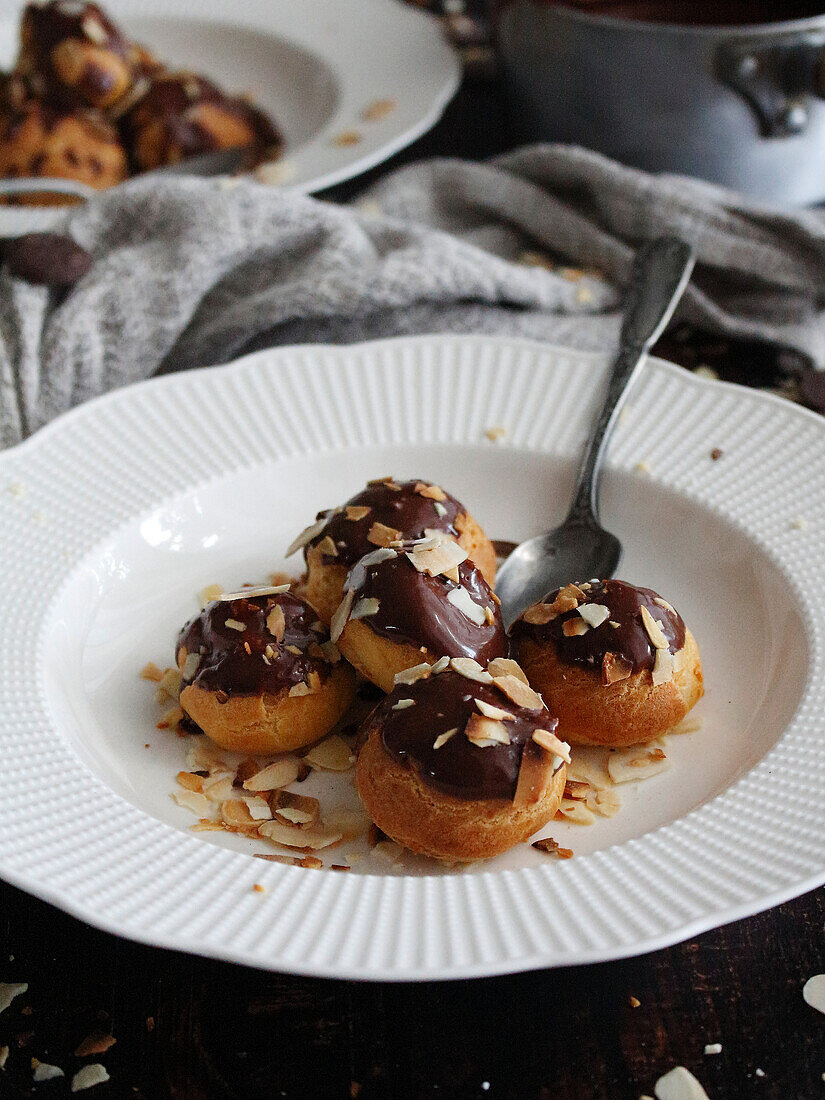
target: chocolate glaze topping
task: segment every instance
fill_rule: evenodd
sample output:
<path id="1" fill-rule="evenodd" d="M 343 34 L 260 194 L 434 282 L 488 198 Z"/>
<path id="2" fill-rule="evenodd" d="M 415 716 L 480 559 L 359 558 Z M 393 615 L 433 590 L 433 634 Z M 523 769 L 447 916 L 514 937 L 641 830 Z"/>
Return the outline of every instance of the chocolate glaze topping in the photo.
<path id="1" fill-rule="evenodd" d="M 50 0 L 45 4 L 28 4 L 23 16 L 27 24 L 25 45 L 33 50 L 42 63 L 47 64 L 52 49 L 62 41 L 73 39 L 103 47 L 125 57 L 129 49 L 129 43 L 121 31 L 97 4 L 90 2 L 85 4 L 62 0 Z M 94 24 L 95 38 L 90 38 L 86 29 L 90 22 Z"/>
<path id="2" fill-rule="evenodd" d="M 458 565 L 459 585 L 442 575 L 433 577 L 416 569 L 403 552 L 394 557 L 366 566 L 359 562 L 351 570 L 345 587 L 354 591 L 354 603 L 363 598 L 378 598 L 378 612 L 362 619 L 374 632 L 392 641 L 426 647 L 435 656 L 470 657 L 484 664 L 496 657 L 506 655 L 507 643 L 500 611 L 483 576 L 469 559 Z M 448 599 L 448 593 L 462 587 L 481 609 L 489 607 L 494 617 L 492 622 L 475 623 Z"/>
<path id="3" fill-rule="evenodd" d="M 593 582 L 585 590 L 587 604 L 601 604 L 609 609 L 609 618 L 581 635 L 567 636 L 563 633 L 563 622 L 581 617 L 578 610 L 571 610 L 542 625 L 529 624 L 520 619 L 514 625 L 511 633 L 514 638 L 527 637 L 540 641 L 553 640 L 559 660 L 565 663 L 599 669 L 607 651 L 619 655 L 632 666 L 632 671 L 652 670 L 655 662 L 655 650 L 643 623 L 641 609 L 644 605 L 658 623 L 669 643 L 669 652 L 676 653 L 685 643 L 685 625 L 678 613 L 656 602 L 660 598 L 655 591 L 616 580 Z M 544 598 L 543 603 L 551 603 L 558 594 L 558 589 Z"/>
<path id="4" fill-rule="evenodd" d="M 380 727 L 384 749 L 399 763 L 415 768 L 422 780 L 445 794 L 466 800 L 487 799 L 514 800 L 523 752 L 543 753 L 532 740 L 533 733 L 538 727 L 555 733 L 558 722 L 545 709 L 534 711 L 516 706 L 495 686 L 470 680 L 456 672 L 449 670 L 408 686 L 398 685 L 373 712 L 370 725 Z M 476 698 L 516 715 L 515 721 L 505 723 L 511 743 L 480 747 L 467 740 L 464 730 L 470 717 L 477 712 Z M 432 748 L 437 737 L 456 726 L 459 731 L 438 749 Z M 393 711 L 395 703 L 408 698 L 414 699 L 414 705 Z"/>
<path id="5" fill-rule="evenodd" d="M 312 671 L 318 673 L 323 681 L 329 674 L 332 666 L 320 656 L 311 656 L 306 651 L 310 645 L 328 640 L 328 629 L 317 621 L 317 614 L 308 604 L 287 592 L 281 594 L 228 601 L 211 602 L 182 629 L 177 642 L 176 657 L 184 647 L 188 653 L 201 653 L 200 663 L 193 677 L 182 682 L 184 687 L 191 683 L 205 690 L 240 696 L 273 694 L 306 680 Z M 267 627 L 267 617 L 277 605 L 284 613 L 285 627 L 283 639 L 279 644 Z M 245 624 L 243 632 L 226 625 L 227 620 Z M 298 647 L 299 653 L 290 652 L 289 646 Z M 266 657 L 267 647 L 271 647 L 272 656 Z"/>
<path id="6" fill-rule="evenodd" d="M 424 537 L 425 529 L 439 529 L 458 539 L 459 533 L 455 525 L 456 517 L 467 511 L 460 502 L 448 494 L 444 500 L 438 502 L 415 491 L 416 484 L 431 484 L 414 479 L 406 482 L 390 482 L 400 487 L 395 489 L 385 482 L 372 482 L 347 502 L 347 506 L 368 506 L 370 513 L 360 520 L 347 519 L 346 509 L 321 511 L 316 518 L 330 517 L 323 530 L 305 548 L 305 558 L 308 547 L 315 546 L 326 536 L 332 537 L 338 549 L 338 557 L 323 554 L 323 564 L 337 564 L 349 567 L 377 547 L 366 538 L 373 523 L 377 522 L 399 531 L 404 540 Z"/>

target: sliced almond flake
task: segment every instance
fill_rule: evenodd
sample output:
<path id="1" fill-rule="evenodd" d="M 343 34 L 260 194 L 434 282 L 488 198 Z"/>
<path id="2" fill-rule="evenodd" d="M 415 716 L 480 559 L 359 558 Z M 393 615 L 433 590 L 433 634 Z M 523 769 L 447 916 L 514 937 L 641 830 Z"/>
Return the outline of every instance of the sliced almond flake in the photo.
<path id="1" fill-rule="evenodd" d="M 590 791 L 585 799 L 585 803 L 588 809 L 604 817 L 612 817 L 621 809 L 621 798 L 613 788 L 598 788 Z"/>
<path id="2" fill-rule="evenodd" d="M 302 531 L 290 545 L 287 550 L 285 556 L 289 557 L 297 551 L 310 543 L 325 527 L 332 514 L 328 514 L 307 527 Z"/>
<path id="3" fill-rule="evenodd" d="M 708 1095 L 698 1080 L 684 1066 L 677 1066 L 657 1080 L 654 1089 L 656 1100 L 709 1100 Z"/>
<path id="4" fill-rule="evenodd" d="M 825 974 L 819 974 L 811 977 L 805 982 L 802 992 L 805 1003 L 817 1011 L 821 1013 L 825 1014 Z"/>
<path id="5" fill-rule="evenodd" d="M 582 801 L 563 798 L 560 804 L 558 812 L 565 818 L 575 824 L 584 825 L 591 825 L 595 823 L 596 817 L 591 811 Z"/>
<path id="6" fill-rule="evenodd" d="M 180 771 L 176 777 L 178 784 L 182 787 L 191 791 L 202 793 L 204 781 L 202 776 L 186 771 Z"/>
<path id="7" fill-rule="evenodd" d="M 372 524 L 367 534 L 367 541 L 381 548 L 389 548 L 391 544 L 400 540 L 402 532 L 377 521 Z"/>
<path id="8" fill-rule="evenodd" d="M 236 799 L 222 801 L 220 808 L 221 821 L 230 829 L 249 830 L 256 829 L 259 822 L 254 819 L 248 807 L 244 801 Z M 271 818 L 271 814 L 267 813 L 265 820 Z"/>
<path id="9" fill-rule="evenodd" d="M 431 674 L 438 674 L 446 670 L 450 663 L 450 658 L 447 656 L 441 656 L 431 667 Z"/>
<path id="10" fill-rule="evenodd" d="M 491 607 L 487 605 L 484 609 L 484 614 L 485 622 L 489 625 L 493 625 L 495 621 L 495 616 Z"/>
<path id="11" fill-rule="evenodd" d="M 209 813 L 211 808 L 208 800 L 204 794 L 194 791 L 184 789 L 172 792 L 172 797 L 178 805 L 189 810 L 199 817 L 206 817 Z"/>
<path id="12" fill-rule="evenodd" d="M 293 807 L 286 806 L 277 808 L 276 813 L 277 817 L 282 818 L 292 824 L 303 825 L 312 823 L 317 819 L 308 811 Z"/>
<path id="13" fill-rule="evenodd" d="M 301 697 L 310 695 L 312 692 L 308 683 L 302 681 L 295 684 L 290 688 L 288 693 L 290 697 Z"/>
<path id="14" fill-rule="evenodd" d="M 676 614 L 675 608 L 672 605 L 662 598 L 658 596 L 654 597 L 654 602 L 663 608 L 669 611 L 674 614 Z"/>
<path id="15" fill-rule="evenodd" d="M 192 771 L 206 771 L 210 773 L 217 771 L 228 771 L 228 766 L 215 745 L 205 737 L 198 735 L 190 740 L 190 746 L 187 756 L 187 770 Z"/>
<path id="16" fill-rule="evenodd" d="M 543 603 L 538 603 L 526 609 L 521 617 L 522 621 L 530 625 L 543 625 L 557 618 L 558 613 L 551 605 Z"/>
<path id="17" fill-rule="evenodd" d="M 317 869 L 323 868 L 323 862 L 319 857 L 308 855 L 301 859 L 298 865 L 304 868 Z"/>
<path id="18" fill-rule="evenodd" d="M 658 649 L 669 649 L 669 644 L 663 632 L 659 623 L 652 615 L 646 606 L 641 605 L 641 616 L 643 624 L 653 646 Z"/>
<path id="19" fill-rule="evenodd" d="M 243 632 L 247 629 L 246 624 L 233 618 L 228 618 L 224 621 L 226 627 L 238 632 Z"/>
<path id="20" fill-rule="evenodd" d="M 437 545 L 430 548 L 423 548 L 417 547 L 411 552 L 406 555 L 417 571 L 426 573 L 433 577 L 454 569 L 468 558 L 467 551 L 452 539 L 446 538 Z"/>
<path id="21" fill-rule="evenodd" d="M 199 593 L 198 597 L 201 608 L 205 608 L 208 604 L 220 599 L 224 590 L 222 586 L 218 584 L 213 584 L 205 586 Z"/>
<path id="22" fill-rule="evenodd" d="M 471 658 L 459 657 L 450 659 L 450 667 L 455 671 L 467 679 L 477 682 L 484 683 L 492 683 L 492 677 L 489 672 L 482 667 L 479 663 Z"/>
<path id="23" fill-rule="evenodd" d="M 617 784 L 636 780 L 647 779 L 669 769 L 672 764 L 661 748 L 650 748 L 644 744 L 610 753 L 607 760 L 607 767 L 611 780 Z"/>
<path id="24" fill-rule="evenodd" d="M 519 680 L 524 684 L 529 686 L 526 675 L 521 667 L 516 661 L 509 658 L 499 657 L 489 662 L 488 666 L 488 670 L 494 679 L 507 675 L 512 676 Z"/>
<path id="25" fill-rule="evenodd" d="M 613 628 L 614 629 L 619 629 L 620 627 L 620 623 L 616 621 L 612 620 L 609 620 L 609 626 Z"/>
<path id="26" fill-rule="evenodd" d="M 447 579 L 457 585 L 461 582 L 457 565 L 456 567 L 443 571 L 442 575 Z"/>
<path id="27" fill-rule="evenodd" d="M 210 802 L 219 803 L 232 798 L 236 795 L 233 782 L 234 776 L 231 774 L 225 774 L 217 773 L 203 780 L 203 793 Z"/>
<path id="28" fill-rule="evenodd" d="M 355 762 L 355 758 L 348 743 L 337 734 L 332 734 L 309 750 L 303 757 L 304 761 L 312 767 L 328 771 L 341 772 L 349 770 Z"/>
<path id="29" fill-rule="evenodd" d="M 380 605 L 379 599 L 374 597 L 366 597 L 359 600 L 355 604 L 350 613 L 350 620 L 355 620 L 369 617 L 378 613 Z"/>
<path id="30" fill-rule="evenodd" d="M 594 603 L 586 603 L 578 606 L 578 612 L 582 619 L 592 628 L 596 628 L 609 619 L 610 613 L 609 608 L 605 605 Z"/>
<path id="31" fill-rule="evenodd" d="M 110 1079 L 109 1075 L 104 1066 L 99 1063 L 92 1063 L 84 1066 L 73 1076 L 71 1083 L 71 1091 L 74 1093 L 85 1090 L 106 1082 Z"/>
<path id="32" fill-rule="evenodd" d="M 469 719 L 465 728 L 465 734 L 468 740 L 477 747 L 489 747 L 498 744 L 510 745 L 510 736 L 504 723 L 478 714 L 472 714 Z"/>
<path id="33" fill-rule="evenodd" d="M 302 656 L 302 650 L 296 645 L 292 644 L 285 647 L 286 651 L 294 655 L 298 656 Z"/>
<path id="34" fill-rule="evenodd" d="M 338 549 L 334 541 L 331 536 L 327 535 L 317 544 L 316 548 L 318 552 L 327 556 L 334 557 L 338 557 Z"/>
<path id="35" fill-rule="evenodd" d="M 447 499 L 447 495 L 440 486 L 419 481 L 416 483 L 414 491 L 423 497 L 431 499 L 438 502 L 442 502 Z"/>
<path id="36" fill-rule="evenodd" d="M 391 864 L 397 864 L 403 855 L 403 849 L 397 844 L 390 840 L 380 840 L 372 849 L 372 854 L 376 856 L 380 859 Z"/>
<path id="37" fill-rule="evenodd" d="M 716 1055 L 721 1053 L 723 1048 L 721 1043 L 706 1044 L 704 1047 L 704 1055 Z"/>
<path id="38" fill-rule="evenodd" d="M 337 643 L 348 619 L 352 606 L 354 598 L 354 593 L 351 589 L 345 591 L 341 602 L 332 617 L 331 622 L 331 641 Z"/>
<path id="39" fill-rule="evenodd" d="M 160 721 L 155 725 L 159 729 L 176 729 L 178 725 L 183 718 L 183 712 L 180 706 L 175 706 L 164 713 Z"/>
<path id="40" fill-rule="evenodd" d="M 270 862 L 275 862 L 287 865 L 294 866 L 299 866 L 302 862 L 300 857 L 275 854 L 253 853 L 254 857 Z"/>
<path id="41" fill-rule="evenodd" d="M 370 824 L 370 819 L 362 806 L 352 807 L 338 804 L 324 814 L 324 823 L 326 828 L 342 834 L 345 839 L 352 840 L 365 836 Z"/>
<path id="42" fill-rule="evenodd" d="M 58 1066 L 40 1061 L 36 1059 L 32 1059 L 33 1079 L 34 1083 L 39 1083 L 58 1078 L 65 1077 L 64 1071 Z"/>
<path id="43" fill-rule="evenodd" d="M 671 681 L 674 677 L 675 665 L 674 656 L 670 653 L 668 649 L 658 648 L 656 650 L 654 665 L 652 672 L 652 682 L 655 687 Z"/>
<path id="44" fill-rule="evenodd" d="M 283 810 L 295 810 L 304 815 L 303 819 L 304 823 L 316 823 L 320 817 L 320 804 L 317 798 L 306 796 L 282 789 L 272 792 L 269 798 L 269 805 L 275 815 L 284 816 Z"/>
<path id="45" fill-rule="evenodd" d="M 182 675 L 183 679 L 190 681 L 194 679 L 201 661 L 201 655 L 198 653 L 188 653 L 182 669 Z"/>
<path id="46" fill-rule="evenodd" d="M 15 998 L 27 992 L 28 990 L 28 983 L 4 983 L 0 982 L 0 1013 L 6 1010 Z"/>
<path id="47" fill-rule="evenodd" d="M 0 1047 L 0 1070 L 4 1070 L 9 1054 L 9 1047 L 5 1045 Z"/>
<path id="48" fill-rule="evenodd" d="M 572 618 L 563 622 L 562 626 L 562 630 L 565 637 L 573 637 L 585 635 L 591 629 L 588 623 L 580 618 Z"/>
<path id="49" fill-rule="evenodd" d="M 458 727 L 454 727 L 439 735 L 438 735 L 433 743 L 433 749 L 437 750 L 449 741 L 458 731 Z"/>
<path id="50" fill-rule="evenodd" d="M 486 438 L 492 442 L 497 442 L 506 437 L 506 428 L 502 426 L 493 426 L 485 430 L 484 434 Z"/>
<path id="51" fill-rule="evenodd" d="M 371 507 L 363 505 L 347 505 L 345 508 L 345 519 L 356 522 L 367 517 L 371 511 Z"/>
<path id="52" fill-rule="evenodd" d="M 316 693 L 321 689 L 321 679 L 320 674 L 317 670 L 313 669 L 308 673 L 307 682 L 311 692 Z"/>
<path id="53" fill-rule="evenodd" d="M 163 672 L 155 663 L 150 661 L 141 669 L 140 676 L 142 679 L 158 683 L 162 680 Z"/>
<path id="54" fill-rule="evenodd" d="M 290 584 L 286 583 L 285 584 L 264 586 L 248 586 L 235 592 L 223 592 L 217 599 L 221 602 L 229 602 L 240 599 L 249 599 L 277 595 L 289 591 Z"/>
<path id="55" fill-rule="evenodd" d="M 282 642 L 285 634 L 285 615 L 283 609 L 280 605 L 276 605 L 267 615 L 266 626 L 269 633 L 275 638 L 278 643 Z"/>
<path id="56" fill-rule="evenodd" d="M 567 779 L 565 784 L 564 797 L 576 800 L 584 800 L 593 789 L 589 783 L 575 780 Z"/>
<path id="57" fill-rule="evenodd" d="M 176 668 L 169 667 L 165 669 L 162 675 L 157 691 L 158 702 L 163 703 L 167 697 L 178 701 L 180 693 L 181 685 L 181 672 Z"/>
<path id="58" fill-rule="evenodd" d="M 448 509 L 441 503 L 435 500 L 434 504 L 434 508 L 438 516 L 442 518 L 448 514 Z"/>
<path id="59" fill-rule="evenodd" d="M 432 667 L 426 661 L 417 665 L 402 670 L 395 674 L 394 679 L 394 685 L 404 685 L 408 686 L 414 684 L 419 680 L 428 678 L 432 672 Z"/>
<path id="60" fill-rule="evenodd" d="M 577 584 L 571 583 L 566 585 L 560 590 L 559 595 L 563 597 L 575 599 L 579 602 L 585 601 L 586 597 L 585 593 Z"/>
<path id="61" fill-rule="evenodd" d="M 554 733 L 542 728 L 538 728 L 533 731 L 532 740 L 546 750 L 561 758 L 567 764 L 571 763 L 570 750 L 570 746 L 565 742 L 559 739 Z"/>
<path id="62" fill-rule="evenodd" d="M 447 600 L 455 607 L 469 620 L 477 626 L 482 626 L 487 622 L 486 613 L 487 609 L 475 602 L 465 587 L 458 587 L 448 591 Z"/>
<path id="63" fill-rule="evenodd" d="M 402 487 L 395 479 L 392 475 L 391 475 L 380 478 L 372 479 L 367 482 L 367 486 L 379 485 L 383 485 L 394 491 L 400 491 Z"/>
<path id="64" fill-rule="evenodd" d="M 336 843 L 342 839 L 342 833 L 317 828 L 293 825 L 280 821 L 273 820 L 262 823 L 258 830 L 259 834 L 274 843 L 289 847 L 315 850 L 324 848 Z"/>
<path id="65" fill-rule="evenodd" d="M 551 838 L 543 838 L 532 843 L 532 847 L 556 856 L 560 859 L 567 859 L 572 858 L 574 854 L 571 849 L 561 847 L 558 843 Z"/>
<path id="66" fill-rule="evenodd" d="M 242 801 L 246 806 L 252 819 L 256 821 L 262 821 L 272 819 L 272 814 L 267 800 L 259 795 L 250 794 L 242 796 Z"/>
<path id="67" fill-rule="evenodd" d="M 533 690 L 524 680 L 510 673 L 496 676 L 492 683 L 512 702 L 521 707 L 531 710 L 541 710 L 545 708 L 540 695 Z"/>
<path id="68" fill-rule="evenodd" d="M 610 652 L 606 652 L 603 658 L 602 665 L 602 682 L 604 686 L 608 686 L 613 683 L 621 681 L 629 677 L 632 672 L 632 665 L 627 660 L 617 653 Z"/>
<path id="69" fill-rule="evenodd" d="M 411 698 L 402 698 L 390 708 L 394 711 L 398 711 L 406 709 L 415 705 L 415 700 Z"/>
<path id="70" fill-rule="evenodd" d="M 497 707 L 481 699 L 476 698 L 475 702 L 481 714 L 488 718 L 498 721 L 515 721 L 515 717 L 511 712 Z"/>
<path id="71" fill-rule="evenodd" d="M 271 763 L 244 781 L 243 786 L 245 790 L 254 792 L 274 790 L 285 787 L 294 782 L 298 775 L 299 761 L 293 758 L 287 758 Z"/>

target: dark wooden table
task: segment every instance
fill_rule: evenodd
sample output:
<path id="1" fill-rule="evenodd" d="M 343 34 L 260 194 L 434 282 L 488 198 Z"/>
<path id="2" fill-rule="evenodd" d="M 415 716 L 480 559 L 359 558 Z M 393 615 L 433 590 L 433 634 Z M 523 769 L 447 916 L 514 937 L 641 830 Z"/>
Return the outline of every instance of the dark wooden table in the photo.
<path id="1" fill-rule="evenodd" d="M 390 985 L 314 980 L 275 975 L 133 944 L 101 932 L 0 883 L 0 981 L 28 981 L 30 990 L 0 1016 L 0 1044 L 11 1047 L 6 1067 L 0 1074 L 0 1097 L 69 1095 L 68 1079 L 84 1061 L 103 1061 L 112 1079 L 87 1095 L 97 1097 L 204 1100 L 268 1098 L 511 1098 L 517 1100 L 639 1100 L 672 1065 L 685 1064 L 702 1081 L 713 1100 L 755 1097 L 809 1100 L 825 1096 L 825 1019 L 804 1004 L 800 987 L 811 974 L 825 970 L 825 891 L 819 890 L 760 915 L 659 952 L 621 962 L 468 982 Z M 388 167 L 435 153 L 479 158 L 509 147 L 506 111 L 496 82 L 466 85 L 438 127 Z M 741 352 L 692 335 L 668 345 L 691 365 L 708 358 L 722 374 L 738 377 Z M 758 383 L 794 385 L 793 372 L 771 349 L 748 349 L 748 361 L 759 355 Z M 79 1043 L 94 1029 L 113 1034 L 117 1042 L 106 1054 L 80 1059 L 73 1054 Z M 67 1079 L 32 1085 L 32 1057 L 62 1066 Z M 331 198 L 349 198 L 364 186 L 364 179 L 337 189 Z M 704 1045 L 719 1042 L 721 1054 L 704 1055 Z"/>

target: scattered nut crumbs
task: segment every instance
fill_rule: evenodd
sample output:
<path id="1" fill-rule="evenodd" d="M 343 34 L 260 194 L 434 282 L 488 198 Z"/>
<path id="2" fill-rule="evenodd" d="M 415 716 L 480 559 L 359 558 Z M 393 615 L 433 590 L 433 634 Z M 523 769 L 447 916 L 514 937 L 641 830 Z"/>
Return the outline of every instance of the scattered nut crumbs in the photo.
<path id="1" fill-rule="evenodd" d="M 706 1044 L 704 1048 L 704 1055 L 716 1055 L 722 1052 L 722 1043 L 714 1043 L 712 1044 Z"/>
<path id="2" fill-rule="evenodd" d="M 485 430 L 484 434 L 486 438 L 492 442 L 496 442 L 505 438 L 507 433 L 505 428 L 502 426 L 494 426 Z"/>
<path id="3" fill-rule="evenodd" d="M 717 461 L 723 456 L 723 452 L 721 448 L 715 447 L 710 453 L 710 457 L 712 461 Z"/>
<path id="4" fill-rule="evenodd" d="M 256 882 L 253 886 L 253 891 L 257 893 L 262 894 L 266 892 L 266 887 Z"/>
<path id="5" fill-rule="evenodd" d="M 548 837 L 532 842 L 531 846 L 540 851 L 555 855 L 560 859 L 567 859 L 572 858 L 574 854 L 571 849 L 563 848 L 552 838 Z"/>
<path id="6" fill-rule="evenodd" d="M 102 1054 L 109 1050 L 117 1041 L 111 1034 L 100 1031 L 96 1031 L 89 1034 L 79 1045 L 75 1051 L 75 1057 L 84 1057 L 95 1054 Z"/>
<path id="7" fill-rule="evenodd" d="M 367 106 L 362 112 L 362 118 L 366 121 L 380 121 L 392 113 L 397 108 L 397 101 L 391 98 L 377 100 Z"/>
<path id="8" fill-rule="evenodd" d="M 643 461 L 638 461 L 634 468 L 637 472 L 641 474 L 648 475 L 651 473 L 651 469 L 647 462 Z"/>
<path id="9" fill-rule="evenodd" d="M 73 1077 L 71 1083 L 71 1090 L 73 1093 L 85 1090 L 108 1081 L 110 1077 L 104 1066 L 99 1063 L 92 1063 L 82 1067 Z"/>
<path id="10" fill-rule="evenodd" d="M 632 1008 L 637 1008 L 641 1006 L 641 1001 L 636 997 L 631 995 L 629 998 L 629 1003 Z"/>
<path id="11" fill-rule="evenodd" d="M 362 136 L 359 131 L 353 129 L 340 132 L 332 139 L 332 143 L 339 147 L 346 147 L 355 145 L 361 142 Z"/>

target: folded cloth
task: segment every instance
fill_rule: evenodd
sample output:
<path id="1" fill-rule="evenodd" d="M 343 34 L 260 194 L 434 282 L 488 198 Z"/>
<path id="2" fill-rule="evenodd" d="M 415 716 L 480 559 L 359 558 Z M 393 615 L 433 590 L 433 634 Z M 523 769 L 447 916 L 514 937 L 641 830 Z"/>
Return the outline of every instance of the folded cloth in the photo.
<path id="1" fill-rule="evenodd" d="M 394 172 L 350 207 L 337 206 L 246 180 L 133 180 L 66 214 L 61 226 L 96 257 L 94 266 L 66 297 L 0 273 L 0 445 L 12 445 L 73 405 L 118 386 L 164 372 L 223 362 L 255 348 L 304 342 L 345 342 L 411 332 L 478 332 L 525 336 L 590 349 L 610 349 L 618 335 L 620 298 L 634 250 L 643 239 L 674 232 L 694 244 L 700 261 L 679 316 L 726 334 L 765 338 L 790 346 L 825 366 L 825 218 L 815 211 L 783 212 L 761 208 L 717 187 L 681 178 L 652 177 L 576 147 L 530 146 L 485 164 L 435 159 Z"/>

